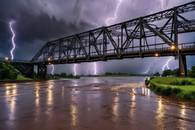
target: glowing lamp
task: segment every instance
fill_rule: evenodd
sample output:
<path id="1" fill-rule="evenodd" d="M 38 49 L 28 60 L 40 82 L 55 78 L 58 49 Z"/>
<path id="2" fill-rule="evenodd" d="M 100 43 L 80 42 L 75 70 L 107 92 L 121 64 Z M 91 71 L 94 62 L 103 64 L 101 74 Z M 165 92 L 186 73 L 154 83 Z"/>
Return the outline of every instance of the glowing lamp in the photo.
<path id="1" fill-rule="evenodd" d="M 172 46 L 171 44 L 171 50 L 175 50 L 176 48 L 177 47 L 173 44 Z"/>
<path id="2" fill-rule="evenodd" d="M 8 61 L 10 59 L 7 57 L 5 57 L 5 60 Z"/>
<path id="3" fill-rule="evenodd" d="M 51 58 L 48 58 L 48 61 L 51 61 Z"/>
<path id="4" fill-rule="evenodd" d="M 155 57 L 158 57 L 160 55 L 157 53 L 155 53 Z"/>

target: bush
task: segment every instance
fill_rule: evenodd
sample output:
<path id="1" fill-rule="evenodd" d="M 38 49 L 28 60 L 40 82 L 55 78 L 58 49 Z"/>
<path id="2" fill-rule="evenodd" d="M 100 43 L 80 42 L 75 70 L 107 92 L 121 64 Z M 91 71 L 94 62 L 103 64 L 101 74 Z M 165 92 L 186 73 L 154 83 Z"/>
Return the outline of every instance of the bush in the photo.
<path id="1" fill-rule="evenodd" d="M 161 92 L 160 93 L 166 96 L 168 96 L 172 94 L 172 88 L 170 87 L 163 87 L 165 88 L 161 88 Z"/>
<path id="2" fill-rule="evenodd" d="M 176 95 L 182 91 L 181 89 L 177 88 L 172 88 L 172 94 Z"/>
<path id="3" fill-rule="evenodd" d="M 189 74 L 190 77 L 195 77 L 195 66 L 193 66 Z"/>
<path id="4" fill-rule="evenodd" d="M 19 74 L 19 71 L 17 70 L 11 65 L 7 63 L 0 62 L 1 74 L 0 79 L 1 77 L 1 80 L 9 79 L 13 80 L 17 79 L 17 75 Z"/>
<path id="5" fill-rule="evenodd" d="M 183 85 L 182 86 L 186 85 L 190 85 L 194 84 L 190 81 L 185 79 L 181 80 L 177 80 L 177 79 L 169 84 L 174 85 L 181 85 L 179 86 Z"/>
<path id="6" fill-rule="evenodd" d="M 195 99 L 195 92 L 182 92 L 178 94 L 177 97 L 184 99 L 186 99 L 190 100 Z"/>
<path id="7" fill-rule="evenodd" d="M 179 70 L 177 69 L 173 70 L 164 70 L 162 74 L 163 77 L 170 76 L 178 76 L 179 72 Z"/>

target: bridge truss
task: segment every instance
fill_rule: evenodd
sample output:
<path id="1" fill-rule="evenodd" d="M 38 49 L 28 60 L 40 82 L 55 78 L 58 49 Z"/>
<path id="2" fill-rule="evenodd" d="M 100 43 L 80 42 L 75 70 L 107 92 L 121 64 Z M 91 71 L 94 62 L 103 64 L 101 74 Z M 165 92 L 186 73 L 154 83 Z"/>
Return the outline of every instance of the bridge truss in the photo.
<path id="1" fill-rule="evenodd" d="M 78 63 L 83 62 L 104 61 L 114 59 L 130 58 L 143 57 L 166 56 L 179 56 L 179 66 L 181 74 L 186 75 L 187 68 L 186 67 L 186 60 L 185 55 L 195 55 L 195 43 L 179 43 L 178 36 L 179 38 L 179 34 L 195 32 L 195 1 L 192 2 L 182 5 L 163 11 L 149 15 L 137 18 L 127 21 L 109 26 L 104 26 L 96 29 L 73 35 L 65 37 L 55 40 L 47 42 L 33 58 L 31 62 L 40 66 L 38 70 L 42 72 L 46 73 L 45 65 L 52 64 L 59 64 Z"/>

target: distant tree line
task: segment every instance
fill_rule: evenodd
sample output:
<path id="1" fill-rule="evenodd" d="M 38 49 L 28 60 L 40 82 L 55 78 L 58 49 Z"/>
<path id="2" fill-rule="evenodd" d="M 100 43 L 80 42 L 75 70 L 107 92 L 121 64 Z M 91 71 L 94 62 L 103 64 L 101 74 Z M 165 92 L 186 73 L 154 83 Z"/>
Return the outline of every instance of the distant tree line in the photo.
<path id="1" fill-rule="evenodd" d="M 134 74 L 128 73 L 116 72 L 117 73 L 111 72 L 107 72 L 103 75 L 106 76 L 146 76 L 143 74 Z"/>
<path id="2" fill-rule="evenodd" d="M 79 76 L 75 76 L 72 74 L 60 73 L 62 74 L 57 74 L 51 75 L 53 74 L 48 74 L 47 77 L 49 79 L 54 79 L 67 78 L 81 78 Z"/>

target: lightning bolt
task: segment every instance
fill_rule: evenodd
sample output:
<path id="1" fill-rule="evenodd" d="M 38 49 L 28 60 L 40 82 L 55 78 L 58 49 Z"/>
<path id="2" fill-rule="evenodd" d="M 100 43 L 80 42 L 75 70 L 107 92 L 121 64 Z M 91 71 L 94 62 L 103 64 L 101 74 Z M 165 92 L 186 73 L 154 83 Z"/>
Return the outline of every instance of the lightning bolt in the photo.
<path id="1" fill-rule="evenodd" d="M 143 74 L 148 74 L 150 71 L 152 65 L 149 65 L 149 66 Z"/>
<path id="2" fill-rule="evenodd" d="M 92 63 L 94 64 L 94 75 L 97 75 L 97 63 L 96 62 Z"/>
<path id="3" fill-rule="evenodd" d="M 167 6 L 168 2 L 167 0 L 160 0 L 161 6 L 162 9 L 165 10 Z"/>
<path id="4" fill-rule="evenodd" d="M 74 64 L 73 66 L 74 76 L 77 76 L 77 64 Z"/>
<path id="5" fill-rule="evenodd" d="M 13 54 L 16 46 L 15 41 L 15 36 L 16 36 L 14 31 L 13 26 L 15 23 L 15 21 L 11 20 L 9 23 L 9 27 L 12 34 L 12 40 L 11 38 L 12 44 L 12 49 L 10 50 L 11 60 L 15 59 L 14 58 L 14 54 Z"/>
<path id="6" fill-rule="evenodd" d="M 51 70 L 52 68 L 51 73 L 53 76 L 54 74 L 55 68 L 53 64 L 51 64 Z"/>
<path id="7" fill-rule="evenodd" d="M 121 5 L 123 1 L 124 0 L 117 0 L 117 3 L 116 8 L 114 12 L 114 15 L 112 17 L 108 17 L 105 22 L 107 26 L 111 24 L 111 22 L 116 20 L 118 17 L 118 12 Z"/>
<path id="8" fill-rule="evenodd" d="M 163 72 L 166 68 L 169 69 L 171 68 L 169 66 L 170 62 L 175 58 L 172 57 L 170 57 L 163 66 L 162 69 Z"/>

